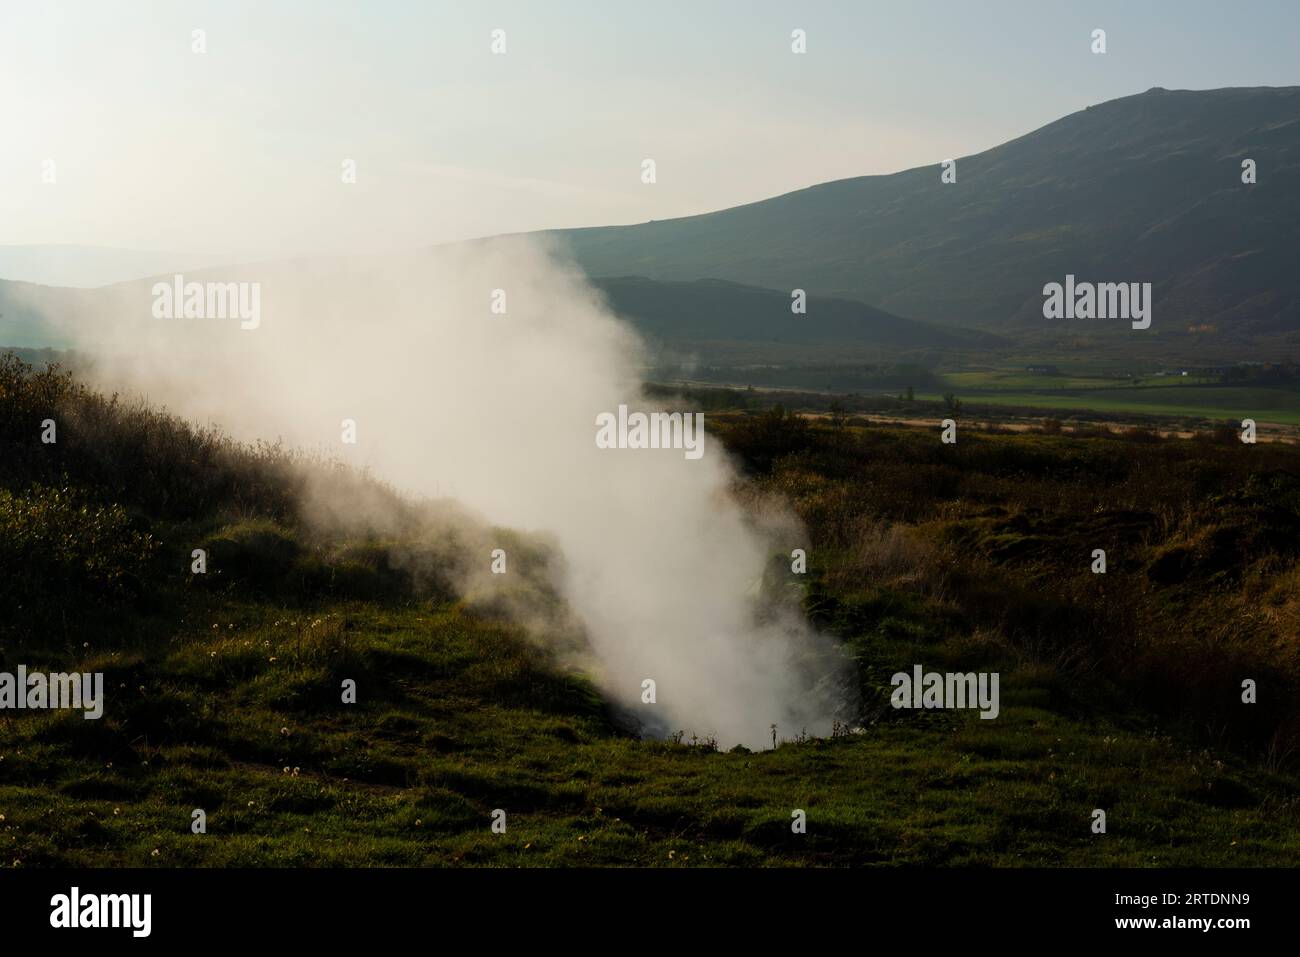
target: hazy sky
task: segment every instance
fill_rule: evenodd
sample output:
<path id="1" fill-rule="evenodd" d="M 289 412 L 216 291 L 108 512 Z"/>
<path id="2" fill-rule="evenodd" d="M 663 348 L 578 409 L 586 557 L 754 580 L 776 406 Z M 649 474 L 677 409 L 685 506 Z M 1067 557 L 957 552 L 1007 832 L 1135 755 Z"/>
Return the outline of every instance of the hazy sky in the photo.
<path id="1" fill-rule="evenodd" d="M 978 152 L 1090 104 L 1156 87 L 1195 88 L 1300 84 L 1298 2 L 1010 2 L 714 2 L 436 2 L 268 0 L 48 3 L 0 0 L 0 243 L 60 243 L 265 255 L 401 248 L 500 232 L 664 218 L 736 205 L 831 179 L 893 171 Z M 1106 29 L 1109 51 L 1102 57 L 1089 50 L 1092 29 Z M 642 159 L 657 161 L 658 183 L 641 184 Z M 808 53 L 792 54 L 790 33 L 806 30 Z M 490 33 L 505 30 L 507 53 L 493 56 Z M 194 29 L 206 30 L 207 53 L 191 52 Z M 357 183 L 341 183 L 341 163 L 357 163 Z M 55 160 L 56 183 L 41 182 L 46 159 Z"/>

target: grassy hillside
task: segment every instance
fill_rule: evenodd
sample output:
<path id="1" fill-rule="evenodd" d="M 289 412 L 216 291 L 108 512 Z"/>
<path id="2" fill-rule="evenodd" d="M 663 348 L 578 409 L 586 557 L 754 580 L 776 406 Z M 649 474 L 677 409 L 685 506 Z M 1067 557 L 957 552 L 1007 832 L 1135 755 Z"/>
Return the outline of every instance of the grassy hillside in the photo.
<path id="1" fill-rule="evenodd" d="M 718 752 L 710 742 L 636 740 L 584 675 L 562 669 L 552 643 L 507 622 L 493 603 L 454 589 L 465 541 L 479 530 L 438 503 L 407 503 L 365 477 L 273 447 L 244 448 L 145 408 L 88 393 L 57 373 L 33 374 L 12 359 L 0 365 L 0 601 L 0 665 L 105 671 L 109 698 L 102 721 L 65 713 L 0 712 L 0 865 L 88 865 L 831 865 L 852 864 L 1289 865 L 1300 847 L 1300 782 L 1294 769 L 1300 452 L 1287 448 L 965 432 L 953 448 L 923 430 L 811 424 L 778 411 L 711 416 L 711 427 L 745 464 L 742 499 L 783 496 L 807 522 L 811 575 L 796 580 L 776 555 L 768 588 L 798 587 L 806 614 L 851 645 L 864 694 L 861 731 L 815 741 L 782 727 L 774 750 Z M 897 712 L 887 705 L 889 674 L 918 664 L 1002 672 L 1002 715 L 992 722 L 968 712 Z M 310 522 L 301 506 L 319 482 L 389 507 L 386 527 Z M 546 602 L 543 545 L 520 541 L 530 599 Z M 1260 705 L 1239 704 L 1240 675 L 1259 678 Z M 1086 571 L 1092 546 L 1112 555 L 1106 577 Z M 39 423 L 48 416 L 60 422 L 57 445 L 39 444 Z M 191 548 L 209 551 L 208 575 L 190 574 Z M 791 834 L 791 810 L 808 811 L 808 834 Z M 190 833 L 192 809 L 208 812 L 208 834 Z M 1090 833 L 1093 808 L 1107 809 L 1108 833 Z M 358 703 L 341 703 L 343 679 L 357 681 Z M 495 808 L 507 811 L 506 834 L 489 829 Z"/>
<path id="2" fill-rule="evenodd" d="M 560 231 L 591 276 L 640 275 L 662 280 L 711 278 L 855 299 L 911 319 L 1048 335 L 1078 335 L 1144 349 L 1159 339 L 1159 349 L 1215 356 L 1258 338 L 1263 351 L 1300 328 L 1300 281 L 1290 263 L 1300 214 L 1300 87 L 1199 91 L 1152 90 L 1082 110 L 997 148 L 958 160 L 956 184 L 942 184 L 938 164 L 889 175 L 862 177 L 823 184 L 771 199 L 714 213 L 635 225 Z M 1079 322 L 1043 328 L 1041 288 L 1069 273 L 1091 281 L 1152 281 L 1157 307 L 1151 331 L 1135 336 L 1123 323 Z M 1241 160 L 1255 159 L 1260 176 L 1254 186 L 1241 183 Z"/>

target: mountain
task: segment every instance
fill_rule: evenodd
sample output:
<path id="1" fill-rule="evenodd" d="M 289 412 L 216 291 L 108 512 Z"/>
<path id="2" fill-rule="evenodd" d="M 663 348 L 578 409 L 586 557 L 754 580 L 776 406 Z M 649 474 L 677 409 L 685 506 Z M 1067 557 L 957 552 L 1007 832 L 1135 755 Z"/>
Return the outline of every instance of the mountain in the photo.
<path id="1" fill-rule="evenodd" d="M 939 165 L 827 183 L 756 203 L 697 216 L 632 225 L 554 231 L 590 276 L 603 277 L 636 274 L 659 280 L 721 279 L 785 290 L 804 287 L 810 295 L 853 298 L 911 319 L 1005 330 L 1042 328 L 1042 286 L 1072 273 L 1082 281 L 1152 281 L 1155 306 L 1153 329 L 1167 336 L 1197 325 L 1200 336 L 1271 336 L 1300 329 L 1300 271 L 1295 268 L 1300 228 L 1300 87 L 1176 91 L 1154 89 L 1080 111 L 994 149 L 957 160 L 955 184 L 942 184 Z M 1242 184 L 1242 160 L 1256 162 L 1258 183 Z"/>
<path id="2" fill-rule="evenodd" d="M 999 147 L 956 161 L 956 183 L 941 183 L 939 164 L 889 175 L 840 180 L 720 212 L 643 224 L 554 231 L 585 271 L 602 285 L 612 305 L 654 341 L 692 356 L 734 364 L 875 361 L 883 353 L 993 348 L 1007 340 L 1040 356 L 1101 352 L 1179 362 L 1277 359 L 1300 350 L 1300 272 L 1294 266 L 1300 241 L 1300 87 L 1180 91 L 1155 89 L 1077 112 Z M 1083 281 L 1153 283 L 1154 308 L 1151 329 L 1136 335 L 1125 322 L 1044 320 L 1042 288 L 1071 274 Z M 34 306 L 73 292 L 0 282 L 0 345 L 51 346 Z M 789 292 L 799 287 L 809 294 L 808 316 L 791 315 Z M 1258 183 L 1241 183 L 1244 159 L 1256 163 Z M 1006 338 L 980 340 L 971 326 Z"/>

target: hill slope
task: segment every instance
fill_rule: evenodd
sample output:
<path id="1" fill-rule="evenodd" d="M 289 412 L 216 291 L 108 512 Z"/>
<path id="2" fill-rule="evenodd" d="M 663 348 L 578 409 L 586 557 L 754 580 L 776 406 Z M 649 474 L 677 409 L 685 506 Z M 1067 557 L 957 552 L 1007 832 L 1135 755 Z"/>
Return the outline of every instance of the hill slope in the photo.
<path id="1" fill-rule="evenodd" d="M 689 282 L 659 282 L 635 275 L 597 280 L 595 284 L 604 294 L 609 305 L 653 342 L 682 345 L 702 342 L 765 343 L 796 345 L 837 344 L 887 351 L 939 348 L 967 348 L 1002 344 L 1001 338 L 983 331 L 937 327 L 898 316 L 853 300 L 808 296 L 806 314 L 793 314 L 789 292 L 708 279 Z"/>
<path id="2" fill-rule="evenodd" d="M 1157 328 L 1165 333 L 1194 324 L 1220 325 L 1219 334 L 1271 336 L 1300 327 L 1300 275 L 1293 269 L 1300 208 L 1300 87 L 1182 91 L 1156 89 L 1080 111 L 992 150 L 958 160 L 956 184 L 941 184 L 939 164 L 888 175 L 848 179 L 709 214 L 637 225 L 557 231 L 589 274 L 599 277 L 633 273 L 663 280 L 713 278 L 854 298 L 913 319 L 1001 328 L 1041 323 L 1041 286 L 1072 272 L 1081 279 L 1154 282 Z M 1241 184 L 1242 158 L 1257 161 L 1258 184 Z"/>

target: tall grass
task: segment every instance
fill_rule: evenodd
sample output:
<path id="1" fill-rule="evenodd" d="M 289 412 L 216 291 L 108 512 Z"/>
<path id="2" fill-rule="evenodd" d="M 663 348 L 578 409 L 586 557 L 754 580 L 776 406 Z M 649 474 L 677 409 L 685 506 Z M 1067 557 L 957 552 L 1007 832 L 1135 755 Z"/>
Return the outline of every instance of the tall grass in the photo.
<path id="1" fill-rule="evenodd" d="M 908 606 L 931 644 L 981 632 L 1023 657 L 1065 670 L 1093 700 L 1162 714 L 1245 747 L 1290 755 L 1300 740 L 1300 641 L 1297 631 L 1300 591 L 1300 449 L 1289 445 L 1162 439 L 1145 430 L 1107 431 L 1100 435 L 961 432 L 957 445 L 942 445 L 937 429 L 821 425 L 778 410 L 714 418 L 714 427 L 747 467 L 750 482 L 791 502 L 808 531 L 818 575 L 811 600 L 824 620 L 867 635 L 888 615 L 896 632 L 898 608 Z M 1242 682 L 1249 678 L 1268 691 L 1256 704 L 1242 703 Z M 1092 572 L 1094 549 L 1106 551 L 1106 573 Z"/>

